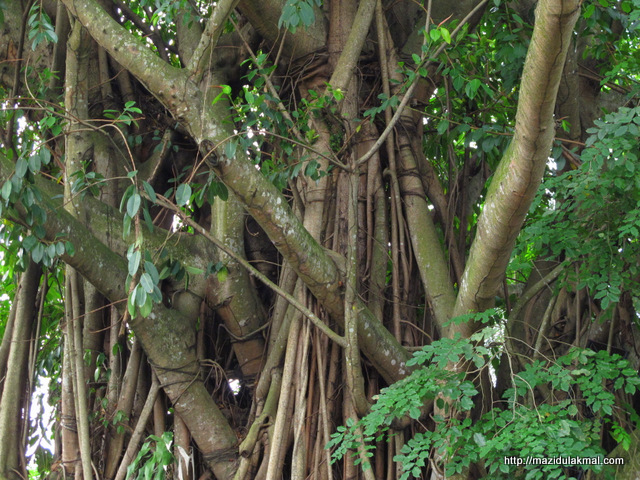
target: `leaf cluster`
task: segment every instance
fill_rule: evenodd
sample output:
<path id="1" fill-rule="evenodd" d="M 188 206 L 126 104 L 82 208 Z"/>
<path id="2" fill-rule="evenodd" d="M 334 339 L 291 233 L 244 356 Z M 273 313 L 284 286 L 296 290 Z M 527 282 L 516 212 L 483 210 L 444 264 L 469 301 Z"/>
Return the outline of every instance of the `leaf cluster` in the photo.
<path id="1" fill-rule="evenodd" d="M 530 364 L 521 372 L 512 374 L 511 387 L 505 391 L 499 406 L 473 421 L 470 415 L 478 392 L 462 365 L 472 364 L 478 371 L 489 366 L 492 358 L 500 354 L 502 350 L 486 341 L 495 337 L 495 328 L 488 327 L 472 339 L 441 339 L 419 350 L 408 363 L 423 366 L 405 379 L 381 391 L 369 413 L 359 421 L 338 428 L 326 448 L 335 448 L 331 458 L 335 461 L 363 444 L 371 450 L 372 444 L 388 437 L 392 420 L 407 415 L 416 420 L 425 416 L 421 410 L 427 401 L 434 401 L 444 415 L 433 415 L 433 427 L 422 429 L 407 442 L 395 458 L 403 467 L 402 480 L 420 476 L 435 451 L 443 459 L 446 476 L 462 472 L 474 462 L 485 474 L 485 478 L 569 478 L 568 465 L 511 465 L 504 461 L 505 457 L 542 457 L 559 456 L 581 458 L 601 456 L 605 454 L 600 445 L 600 416 L 614 414 L 616 390 L 633 394 L 640 384 L 640 379 L 627 360 L 615 355 L 583 349 L 574 349 L 554 362 L 538 360 Z M 531 401 L 536 387 L 546 385 L 559 401 L 539 404 Z M 585 469 L 600 470 L 600 465 L 587 465 Z M 618 438 L 625 439 L 624 433 L 618 432 Z"/>
<path id="2" fill-rule="evenodd" d="M 147 44 L 153 52 L 168 47 L 167 54 L 171 63 L 176 67 L 180 66 L 180 60 L 177 55 L 175 48 L 171 48 L 177 37 L 176 25 L 178 21 L 182 21 L 190 28 L 193 22 L 201 22 L 203 16 L 210 14 L 210 3 L 201 1 L 191 2 L 187 0 L 131 0 L 127 2 L 127 6 L 130 11 L 129 16 L 123 15 L 118 19 L 124 27 Z M 143 31 L 137 27 L 141 23 L 149 25 L 149 29 L 160 38 L 162 43 L 157 43 L 148 37 L 148 31 Z M 137 17 L 135 24 L 131 15 Z"/>
<path id="3" fill-rule="evenodd" d="M 151 312 L 154 303 L 158 303 L 162 302 L 162 294 L 159 288 L 159 285 L 162 278 L 158 270 L 154 264 L 148 251 L 144 251 L 144 262 L 142 251 L 135 244 L 130 246 L 127 253 L 128 267 L 128 274 L 127 281 L 130 283 L 132 278 L 137 278 L 137 283 L 129 294 L 128 303 L 128 309 L 131 316 L 135 316 L 137 308 L 142 317 L 147 317 Z M 169 273 L 163 271 L 164 274 Z"/>
<path id="4" fill-rule="evenodd" d="M 278 28 L 285 27 L 294 34 L 299 26 L 303 26 L 307 28 L 315 22 L 315 15 L 314 8 L 322 6 L 322 0 L 288 0 L 285 4 L 278 22 Z"/>
<path id="5" fill-rule="evenodd" d="M 12 233 L 6 239 L 13 243 L 23 251 L 30 254 L 33 261 L 37 263 L 42 262 L 44 266 L 49 267 L 53 266 L 58 257 L 67 253 L 72 256 L 75 252 L 72 244 L 68 241 L 61 240 L 64 235 L 58 234 L 55 241 L 46 240 L 47 233 L 44 227 L 48 214 L 43 206 L 43 198 L 42 193 L 35 183 L 36 175 L 51 162 L 51 152 L 42 144 L 34 132 L 29 133 L 18 146 L 18 153 L 13 174 L 4 183 L 0 189 L 0 216 L 5 209 L 13 218 L 20 218 L 24 221 L 25 229 L 11 224 Z M 17 205 L 27 213 L 20 215 L 16 209 Z M 14 155 L 14 150 L 6 150 L 10 157 Z"/>
<path id="6" fill-rule="evenodd" d="M 138 454 L 132 463 L 127 468 L 126 480 L 165 480 L 167 473 L 167 468 L 174 463 L 175 458 L 172 452 L 173 435 L 172 432 L 164 432 L 161 437 L 154 435 L 150 435 L 147 440 L 142 446 Z"/>
<path id="7" fill-rule="evenodd" d="M 640 135 L 640 108 L 624 107 L 595 122 L 595 126 L 587 131 L 591 134 L 581 155 L 582 164 L 579 168 L 547 179 L 540 188 L 530 212 L 530 220 L 520 236 L 519 250 L 531 248 L 538 253 L 546 253 L 549 257 L 579 264 L 578 276 L 570 278 L 576 289 L 587 288 L 604 310 L 618 302 L 622 293 L 629 290 L 636 305 L 640 305 L 640 291 L 637 280 L 640 271 L 637 260 L 640 250 L 640 178 L 637 165 L 640 154 L 637 140 Z"/>
<path id="8" fill-rule="evenodd" d="M 27 21 L 28 37 L 32 42 L 32 48 L 34 51 L 41 42 L 48 43 L 48 42 L 57 43 L 58 39 L 54 26 L 50 18 L 45 11 L 41 2 L 34 2 L 29 12 L 29 16 Z"/>
<path id="9" fill-rule="evenodd" d="M 224 156 L 232 159 L 238 150 L 246 152 L 259 167 L 262 174 L 281 190 L 287 188 L 288 182 L 302 174 L 315 181 L 328 173 L 320 168 L 320 163 L 310 156 L 306 148 L 311 147 L 317 138 L 317 134 L 310 126 L 310 118 L 335 115 L 337 103 L 344 97 L 341 91 L 328 85 L 324 95 L 309 89 L 309 98 L 301 98 L 296 108 L 291 109 L 289 118 L 278 106 L 282 102 L 265 88 L 266 79 L 274 72 L 275 65 L 269 63 L 267 54 L 259 51 L 255 58 L 243 62 L 249 69 L 245 78 L 252 83 L 244 86 L 236 96 L 228 95 L 235 112 L 233 119 L 238 134 L 228 139 L 224 149 Z M 293 140 L 293 130 L 299 131 L 303 138 Z"/>

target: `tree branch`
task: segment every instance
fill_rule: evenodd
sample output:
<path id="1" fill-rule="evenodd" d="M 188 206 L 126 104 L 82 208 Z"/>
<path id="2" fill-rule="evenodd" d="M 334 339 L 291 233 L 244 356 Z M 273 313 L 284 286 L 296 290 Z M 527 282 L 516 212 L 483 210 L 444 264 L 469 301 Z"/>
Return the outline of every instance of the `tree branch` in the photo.
<path id="1" fill-rule="evenodd" d="M 145 351 L 168 396 L 174 404 L 176 410 L 186 422 L 199 447 L 209 458 L 208 462 L 217 477 L 222 479 L 231 478 L 237 454 L 235 433 L 197 376 L 199 371 L 195 351 L 195 333 L 193 322 L 176 310 L 167 308 L 162 303 L 154 305 L 149 318 L 139 317 L 131 320 L 130 325 Z M 41 192 L 42 198 L 41 207 L 45 209 L 47 216 L 44 226 L 46 240 L 52 241 L 59 238 L 61 234 L 74 245 L 75 254 L 71 255 L 67 252 L 59 258 L 74 268 L 122 311 L 127 297 L 127 262 L 101 242 L 79 221 L 53 201 L 45 192 Z M 4 209 L 4 215 L 20 224 L 28 214 L 20 204 L 15 204 L 14 216 Z M 0 178 L 9 178 L 13 169 L 11 163 L 5 156 L 0 154 Z"/>
<path id="2" fill-rule="evenodd" d="M 224 29 L 225 23 L 227 19 L 237 4 L 239 0 L 221 0 L 216 3 L 198 45 L 195 49 L 190 59 L 187 68 L 196 76 L 197 82 L 204 72 L 208 54 L 217 44 L 218 40 Z"/>
<path id="3" fill-rule="evenodd" d="M 344 348 L 346 347 L 346 343 L 345 338 L 332 331 L 326 324 L 292 295 L 285 291 L 263 274 L 241 255 L 229 248 L 222 242 L 216 238 L 195 222 L 188 217 L 185 213 L 161 195 L 159 195 L 159 204 L 179 215 L 181 219 L 185 224 L 190 226 L 245 269 L 259 280 L 285 299 L 313 323 L 320 331 L 337 344 Z"/>
<path id="4" fill-rule="evenodd" d="M 116 60 L 144 83 L 153 95 L 165 105 L 184 125 L 206 155 L 213 159 L 216 173 L 265 231 L 275 246 L 333 318 L 341 322 L 344 318 L 342 279 L 344 274 L 338 266 L 345 261 L 321 246 L 303 226 L 279 191 L 256 168 L 245 152 L 238 148 L 234 158 L 227 158 L 222 147 L 235 135 L 232 124 L 225 121 L 229 113 L 229 103 L 223 98 L 211 103 L 212 95 L 201 91 L 188 77 L 188 72 L 171 67 L 145 48 L 137 39 L 111 19 L 93 0 L 82 2 L 63 0 L 94 37 Z M 394 381 L 404 377 L 408 372 L 406 365 L 409 354 L 362 303 L 358 329 L 362 348 L 387 381 Z"/>
<path id="5" fill-rule="evenodd" d="M 477 232 L 462 280 L 454 311 L 454 316 L 476 311 L 481 311 L 491 306 L 500 285 L 516 239 L 542 178 L 554 137 L 553 113 L 560 79 L 574 26 L 579 14 L 580 4 L 579 0 L 541 0 L 536 8 L 536 21 L 531 42 L 525 62 L 517 111 L 515 134 L 495 174 L 487 195 L 487 199 L 478 223 Z M 466 324 L 459 326 L 468 336 L 476 326 Z"/>

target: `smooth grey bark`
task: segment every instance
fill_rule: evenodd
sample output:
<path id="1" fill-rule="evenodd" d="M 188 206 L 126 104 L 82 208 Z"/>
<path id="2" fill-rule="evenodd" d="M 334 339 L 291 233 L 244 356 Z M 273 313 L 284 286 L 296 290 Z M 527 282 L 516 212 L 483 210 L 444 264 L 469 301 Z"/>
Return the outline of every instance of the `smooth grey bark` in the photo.
<path id="1" fill-rule="evenodd" d="M 136 337 L 133 342 L 131 353 L 121 384 L 121 389 L 118 401 L 114 411 L 121 412 L 126 419 L 130 417 L 133 406 L 142 356 L 142 352 L 140 344 Z M 117 472 L 125 440 L 125 433 L 119 424 L 112 424 L 109 426 L 110 432 L 110 438 L 105 465 L 104 474 L 105 478 L 109 479 L 114 478 Z"/>
<path id="2" fill-rule="evenodd" d="M 5 480 L 21 478 L 21 474 L 26 468 L 22 441 L 22 423 L 28 420 L 23 417 L 25 402 L 29 401 L 30 392 L 26 391 L 28 372 L 28 356 L 34 324 L 36 317 L 36 298 L 42 272 L 41 266 L 29 260 L 26 271 L 22 274 L 17 294 L 14 300 L 17 305 L 14 327 L 11 338 L 11 347 L 8 358 L 7 367 L 0 403 L 0 431 L 4 441 L 0 441 L 0 479 Z"/>
<path id="3" fill-rule="evenodd" d="M 215 288 L 207 288 L 207 302 L 213 302 L 210 306 L 216 309 L 233 339 L 234 352 L 246 381 L 252 383 L 260 373 L 263 362 L 264 342 L 260 329 L 266 323 L 266 314 L 253 286 L 248 271 L 227 255 L 221 252 L 220 259 L 225 263 L 228 273 L 225 279 L 220 282 L 214 274 L 209 277 L 209 284 Z M 235 252 L 245 252 L 244 235 L 246 216 L 245 211 L 231 192 L 226 202 L 218 201 L 213 204 L 212 225 L 212 234 Z"/>
<path id="4" fill-rule="evenodd" d="M 72 174 L 82 169 L 90 154 L 92 148 L 91 133 L 85 131 L 81 125 L 88 117 L 89 89 L 90 82 L 89 67 L 90 51 L 95 47 L 87 32 L 80 24 L 76 23 L 73 27 L 67 43 L 67 51 L 65 67 L 66 86 L 64 99 L 66 112 L 72 120 L 67 124 L 65 141 L 64 200 L 64 208 L 75 218 L 84 219 L 84 211 L 80 203 L 80 197 L 72 195 Z M 77 431 L 79 440 L 83 479 L 92 480 L 91 449 L 87 391 L 83 359 L 84 349 L 80 323 L 84 323 L 84 295 L 80 288 L 83 281 L 71 266 L 67 265 L 65 276 L 66 281 L 65 300 L 64 356 L 70 356 L 70 365 L 74 379 L 73 386 Z"/>
<path id="5" fill-rule="evenodd" d="M 542 0 L 538 3 L 533 34 L 525 62 L 521 85 L 514 137 L 499 165 L 489 189 L 484 207 L 479 219 L 476 236 L 473 242 L 454 309 L 454 316 L 485 310 L 492 305 L 497 291 L 502 282 L 505 270 L 514 244 L 534 196 L 540 184 L 555 134 L 553 115 L 559 85 L 574 27 L 580 11 L 580 3 L 576 0 L 549 1 Z M 467 324 L 461 326 L 467 336 L 475 326 Z"/>
<path id="6" fill-rule="evenodd" d="M 77 430 L 75 410 L 75 401 L 73 389 L 73 382 L 71 364 L 71 360 L 68 355 L 64 355 L 62 360 L 61 385 L 61 408 L 60 406 L 61 418 L 60 424 L 61 432 L 61 458 L 62 462 L 63 476 L 70 475 L 75 475 L 80 472 L 80 450 Z"/>
<path id="7" fill-rule="evenodd" d="M 7 365 L 9 354 L 11 350 L 12 340 L 12 334 L 15 323 L 15 319 L 17 307 L 17 303 L 14 301 L 11 306 L 5 325 L 2 341 L 0 345 L 0 379 L 5 377 L 7 370 Z M 0 380 L 0 397 L 1 399 L 4 381 Z"/>

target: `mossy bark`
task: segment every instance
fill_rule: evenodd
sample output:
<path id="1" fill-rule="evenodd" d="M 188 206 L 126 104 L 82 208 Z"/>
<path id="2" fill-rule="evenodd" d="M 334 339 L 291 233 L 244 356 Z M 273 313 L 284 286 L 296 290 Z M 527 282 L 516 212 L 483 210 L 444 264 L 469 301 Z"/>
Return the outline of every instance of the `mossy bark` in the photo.
<path id="1" fill-rule="evenodd" d="M 257 170 L 246 154 L 238 149 L 234 158 L 227 158 L 224 153 L 226 142 L 234 136 L 232 125 L 224 122 L 230 107 L 224 99 L 212 103 L 212 92 L 202 92 L 191 80 L 190 72 L 172 67 L 144 48 L 140 41 L 116 23 L 93 1 L 78 3 L 68 0 L 62 0 L 91 33 L 95 40 L 107 50 L 120 63 L 139 79 L 172 113 L 186 128 L 200 146 L 207 149 L 206 154 L 217 156 L 216 173 L 262 227 L 283 256 L 314 295 L 333 317 L 340 321 L 344 318 L 342 279 L 343 275 L 332 255 L 313 238 L 294 214 L 283 195 Z M 407 372 L 405 363 L 409 356 L 407 352 L 387 330 L 379 325 L 367 307 L 362 305 L 358 330 L 364 351 L 389 382 L 405 377 Z"/>
<path id="2" fill-rule="evenodd" d="M 29 261 L 26 271 L 21 276 L 17 294 L 13 301 L 17 303 L 15 322 L 11 338 L 11 347 L 8 357 L 6 374 L 3 380 L 3 387 L 0 399 L 0 431 L 3 438 L 0 442 L 0 480 L 16 480 L 21 479 L 26 471 L 25 447 L 22 434 L 25 420 L 21 412 L 26 411 L 25 406 L 30 400 L 31 391 L 27 388 L 29 375 L 28 356 L 36 319 L 36 298 L 42 272 L 41 266 Z"/>

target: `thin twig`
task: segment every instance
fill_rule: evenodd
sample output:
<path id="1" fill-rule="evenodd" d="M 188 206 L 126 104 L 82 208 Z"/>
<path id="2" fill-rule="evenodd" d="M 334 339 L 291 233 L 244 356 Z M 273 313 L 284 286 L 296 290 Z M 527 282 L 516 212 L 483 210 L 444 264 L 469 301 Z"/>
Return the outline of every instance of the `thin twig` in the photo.
<path id="1" fill-rule="evenodd" d="M 379 149 L 400 119 L 405 108 L 411 99 L 414 91 L 418 84 L 418 80 L 422 77 L 416 72 L 421 68 L 429 65 L 443 52 L 447 45 L 446 43 L 442 43 L 441 45 L 434 53 L 431 57 L 424 57 L 421 62 L 417 65 L 415 78 L 405 93 L 393 117 L 375 143 L 368 152 L 361 156 L 356 162 L 356 167 L 361 165 L 369 160 L 373 155 Z M 478 11 L 489 1 L 483 0 L 468 14 L 454 30 L 450 35 L 454 38 L 461 29 L 472 17 Z"/>
<path id="2" fill-rule="evenodd" d="M 213 243 L 217 247 L 236 261 L 258 279 L 286 300 L 312 322 L 315 326 L 332 340 L 342 347 L 346 348 L 346 341 L 344 337 L 339 335 L 328 327 L 325 323 L 306 307 L 260 272 L 244 258 L 226 246 L 218 239 L 213 236 L 190 218 L 180 209 L 162 195 L 157 194 L 157 200 L 158 204 L 176 213 L 185 224 L 193 228 L 197 232 Z"/>

